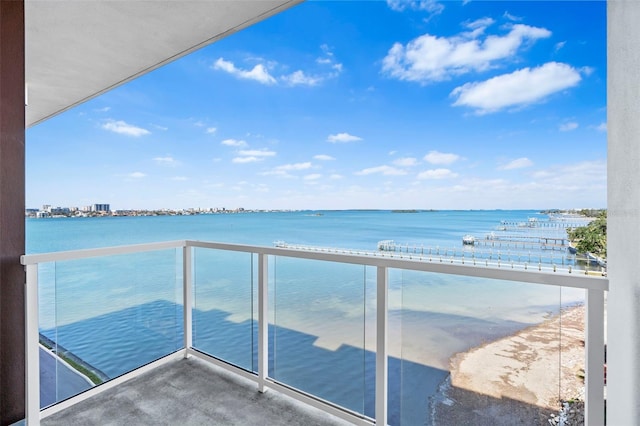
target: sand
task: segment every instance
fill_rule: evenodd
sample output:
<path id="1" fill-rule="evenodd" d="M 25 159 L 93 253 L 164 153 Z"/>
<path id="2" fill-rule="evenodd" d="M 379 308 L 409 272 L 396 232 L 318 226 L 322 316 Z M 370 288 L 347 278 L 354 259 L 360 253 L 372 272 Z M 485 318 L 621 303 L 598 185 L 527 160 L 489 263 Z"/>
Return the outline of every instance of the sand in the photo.
<path id="1" fill-rule="evenodd" d="M 432 423 L 436 425 L 444 424 L 469 425 L 513 425 L 517 424 L 536 425 L 548 425 L 547 419 L 551 413 L 557 413 L 560 407 L 560 400 L 583 398 L 584 386 L 582 378 L 584 366 L 584 306 L 565 309 L 561 314 L 538 325 L 527 328 L 515 334 L 456 355 L 451 359 L 450 376 L 440 387 L 439 394 L 431 400 Z"/>

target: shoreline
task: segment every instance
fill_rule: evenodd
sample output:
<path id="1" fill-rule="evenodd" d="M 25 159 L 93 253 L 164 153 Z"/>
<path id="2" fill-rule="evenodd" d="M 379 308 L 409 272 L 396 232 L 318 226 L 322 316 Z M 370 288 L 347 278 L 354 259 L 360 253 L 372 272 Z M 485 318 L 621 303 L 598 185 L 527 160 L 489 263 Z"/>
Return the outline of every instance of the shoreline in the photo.
<path id="1" fill-rule="evenodd" d="M 454 355 L 450 360 L 450 375 L 440 384 L 437 394 L 428 400 L 431 424 L 490 424 L 494 425 L 533 424 L 547 425 L 550 414 L 557 414 L 561 407 L 560 400 L 584 399 L 584 304 L 563 309 L 561 313 L 538 324 L 528 327 L 513 334 Z"/>
<path id="2" fill-rule="evenodd" d="M 40 374 L 40 408 L 45 408 L 63 400 L 76 395 L 94 387 L 95 385 L 88 377 L 76 369 L 44 345 L 39 344 Z"/>
<path id="3" fill-rule="evenodd" d="M 71 369 L 89 381 L 94 386 L 110 380 L 110 378 L 104 372 L 88 363 L 84 360 L 46 336 L 45 334 L 39 333 L 39 343 L 41 347 L 45 349 Z"/>

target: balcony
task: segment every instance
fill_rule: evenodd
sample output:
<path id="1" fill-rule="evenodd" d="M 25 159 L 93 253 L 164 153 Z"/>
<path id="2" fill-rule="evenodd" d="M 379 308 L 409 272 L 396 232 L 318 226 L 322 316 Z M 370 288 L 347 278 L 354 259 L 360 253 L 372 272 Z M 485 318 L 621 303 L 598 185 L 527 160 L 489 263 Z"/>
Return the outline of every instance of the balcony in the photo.
<path id="1" fill-rule="evenodd" d="M 525 270 L 510 263 L 494 264 L 403 253 L 373 253 L 328 249 L 303 250 L 188 241 L 178 241 L 26 256 L 21 259 L 27 270 L 27 424 L 89 423 L 104 418 L 105 413 L 133 413 L 141 423 L 155 423 L 154 418 L 210 418 L 231 413 L 258 419 L 276 416 L 269 424 L 422 424 L 429 418 L 454 425 L 462 421 L 480 422 L 498 418 L 546 419 L 576 380 L 584 343 L 586 424 L 604 424 L 604 296 L 609 280 L 574 271 L 546 270 L 539 265 Z M 65 363 L 58 359 L 51 369 L 40 365 L 42 353 L 56 353 L 100 386 L 85 385 L 77 396 L 63 390 Z M 456 366 L 457 375 L 449 376 L 451 353 L 463 353 L 473 347 L 486 347 L 485 352 L 474 350 Z M 497 367 L 487 363 L 492 351 L 511 362 Z M 506 294 L 522 295 L 529 307 L 516 306 Z M 452 285 L 459 296 L 453 300 L 440 289 Z M 51 381 L 50 390 L 42 395 L 40 378 Z M 584 307 L 585 331 L 570 324 L 581 322 Z M 252 424 L 240 417 L 229 424 Z M 545 328 L 528 327 L 542 321 Z"/>
<path id="2" fill-rule="evenodd" d="M 252 381 L 214 366 L 195 357 L 186 360 L 181 358 L 167 360 L 141 376 L 121 384 L 42 420 L 42 425 L 59 425 L 80 424 L 84 425 L 165 424 L 195 424 L 240 425 L 277 424 L 323 426 L 350 424 L 318 409 L 314 409 L 276 392 L 257 393 Z"/>

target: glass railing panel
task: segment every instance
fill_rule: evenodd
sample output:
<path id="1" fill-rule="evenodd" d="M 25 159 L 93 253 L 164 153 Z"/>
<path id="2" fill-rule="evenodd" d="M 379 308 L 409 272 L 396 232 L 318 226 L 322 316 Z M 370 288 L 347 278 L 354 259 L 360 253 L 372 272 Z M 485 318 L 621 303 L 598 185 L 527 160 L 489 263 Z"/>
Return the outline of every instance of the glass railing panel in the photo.
<path id="1" fill-rule="evenodd" d="M 375 268 L 347 264 L 280 257 L 273 257 L 269 265 L 270 275 L 269 287 L 271 303 L 270 348 L 270 376 L 282 383 L 348 409 L 371 416 L 374 412 L 375 354 L 372 350 L 375 346 L 374 333 L 367 329 L 372 318 L 370 310 L 375 308 Z"/>
<path id="2" fill-rule="evenodd" d="M 257 291 L 257 254 L 200 248 L 194 248 L 193 260 L 194 295 L 193 304 L 193 345 L 196 349 L 249 371 L 257 371 L 257 305 L 256 301 Z"/>
<path id="3" fill-rule="evenodd" d="M 100 383 L 121 375 L 182 348 L 181 251 L 165 250 L 64 261 L 39 265 L 39 282 L 41 394 L 41 406 L 47 406 L 72 396 Z"/>
<path id="4" fill-rule="evenodd" d="M 562 317 L 584 301 L 584 291 L 565 289 L 558 287 L 443 274 L 428 273 L 391 269 L 389 279 L 390 333 L 389 424 L 394 425 L 427 424 L 432 425 L 489 424 L 508 419 L 510 424 L 545 424 L 558 409 L 563 383 L 563 340 Z M 565 335 L 564 344 L 569 344 Z"/>

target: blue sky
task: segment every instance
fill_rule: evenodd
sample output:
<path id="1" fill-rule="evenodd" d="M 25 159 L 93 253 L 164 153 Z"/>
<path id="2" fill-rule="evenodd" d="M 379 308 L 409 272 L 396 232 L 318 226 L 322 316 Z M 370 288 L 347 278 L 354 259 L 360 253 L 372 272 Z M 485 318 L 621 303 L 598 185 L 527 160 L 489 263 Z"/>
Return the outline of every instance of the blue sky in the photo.
<path id="1" fill-rule="evenodd" d="M 306 2 L 192 54 L 27 130 L 27 206 L 80 206 L 109 202 L 113 209 L 213 207 L 271 209 L 413 208 L 422 209 L 567 208 L 606 207 L 606 3 L 602 1 L 566 1 L 386 1 Z"/>

